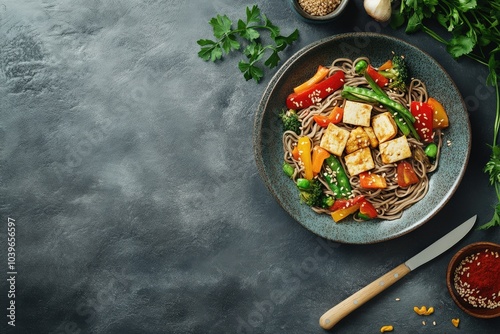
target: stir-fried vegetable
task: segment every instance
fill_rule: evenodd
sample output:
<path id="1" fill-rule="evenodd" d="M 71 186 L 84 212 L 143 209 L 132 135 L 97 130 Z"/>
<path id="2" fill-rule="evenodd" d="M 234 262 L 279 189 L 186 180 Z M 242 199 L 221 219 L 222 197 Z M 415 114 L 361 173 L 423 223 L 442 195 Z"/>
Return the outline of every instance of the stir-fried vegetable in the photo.
<path id="1" fill-rule="evenodd" d="M 384 77 L 389 80 L 388 86 L 389 88 L 401 91 L 406 91 L 407 87 L 407 83 L 409 78 L 407 65 L 405 61 L 403 56 L 399 55 L 394 55 L 391 61 L 391 67 L 386 68 L 382 70 L 379 69 L 378 73 Z"/>
<path id="2" fill-rule="evenodd" d="M 337 157 L 331 154 L 325 161 L 326 164 L 331 171 L 331 175 L 330 173 L 325 172 L 324 176 L 336 198 L 348 198 L 351 194 L 352 190 L 349 179 L 341 163 Z"/>
<path id="3" fill-rule="evenodd" d="M 298 134 L 300 133 L 300 129 L 301 123 L 295 110 L 291 109 L 287 110 L 282 110 L 279 114 L 280 119 L 282 120 L 283 126 L 283 130 L 286 131 L 292 131 Z"/>
<path id="4" fill-rule="evenodd" d="M 310 180 L 314 177 L 313 172 L 312 166 L 311 149 L 311 140 L 306 136 L 304 136 L 299 138 L 297 146 L 298 147 L 299 155 L 302 164 L 304 169 L 304 175 L 305 179 Z"/>
<path id="5" fill-rule="evenodd" d="M 330 157 L 330 153 L 326 150 L 318 145 L 317 145 L 313 147 L 312 160 L 312 167 L 313 175 L 315 176 L 320 172 L 322 167 L 325 160 L 326 159 Z"/>
<path id="6" fill-rule="evenodd" d="M 313 85 L 308 89 L 299 93 L 292 93 L 287 97 L 286 104 L 289 109 L 303 109 L 320 102 L 335 91 L 341 88 L 344 84 L 345 75 L 343 71 L 337 71 L 329 77 L 318 83 Z"/>
<path id="7" fill-rule="evenodd" d="M 414 124 L 416 130 L 422 142 L 429 143 L 433 141 L 433 111 L 431 107 L 427 103 L 423 102 L 416 101 L 412 101 L 410 108 L 412 114 L 416 120 Z"/>
<path id="8" fill-rule="evenodd" d="M 398 184 L 401 187 L 407 187 L 413 184 L 419 183 L 419 179 L 412 166 L 408 161 L 403 161 L 399 162 L 397 166 Z"/>
<path id="9" fill-rule="evenodd" d="M 303 178 L 299 178 L 296 182 L 297 188 L 299 189 L 301 201 L 310 206 L 321 207 L 323 204 L 323 198 L 324 196 L 321 183 L 315 180 L 308 180 Z"/>
<path id="10" fill-rule="evenodd" d="M 329 71 L 330 70 L 326 67 L 321 65 L 319 65 L 317 71 L 314 76 L 313 76 L 308 80 L 300 85 L 294 88 L 294 92 L 298 94 L 310 88 L 321 81 L 328 75 Z"/>
<path id="11" fill-rule="evenodd" d="M 320 126 L 326 128 L 330 124 L 337 124 L 341 122 L 343 117 L 344 109 L 336 105 L 328 116 L 318 115 L 314 115 L 313 118 L 316 123 Z"/>

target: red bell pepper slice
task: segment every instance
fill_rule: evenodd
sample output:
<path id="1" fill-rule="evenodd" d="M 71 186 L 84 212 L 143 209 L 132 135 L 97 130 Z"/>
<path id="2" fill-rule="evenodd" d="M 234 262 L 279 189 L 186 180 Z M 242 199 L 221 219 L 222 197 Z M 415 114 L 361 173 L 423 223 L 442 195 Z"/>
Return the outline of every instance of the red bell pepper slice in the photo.
<path id="1" fill-rule="evenodd" d="M 343 118 L 344 109 L 340 107 L 337 106 L 336 105 L 328 116 L 320 115 L 314 115 L 313 118 L 316 123 L 320 126 L 326 128 L 327 128 L 330 123 L 335 124 L 337 124 L 341 122 Z"/>
<path id="2" fill-rule="evenodd" d="M 303 109 L 320 102 L 335 91 L 343 87 L 345 79 L 345 75 L 343 71 L 336 71 L 333 75 L 314 85 L 310 88 L 300 93 L 291 93 L 287 98 L 286 102 L 287 108 L 297 110 Z"/>
<path id="3" fill-rule="evenodd" d="M 335 221 L 345 218 L 346 213 L 351 214 L 359 210 L 359 214 L 366 219 L 370 219 L 377 218 L 378 214 L 374 206 L 362 195 L 359 195 L 349 199 L 336 199 L 334 203 L 330 208 L 330 210 Z M 337 215 L 337 219 L 333 216 Z"/>
<path id="4" fill-rule="evenodd" d="M 336 211 L 340 209 L 344 209 L 351 206 L 358 204 L 363 200 L 364 200 L 364 195 L 358 195 L 354 197 L 347 199 L 340 198 L 335 200 L 334 204 L 330 207 L 330 211 Z"/>
<path id="5" fill-rule="evenodd" d="M 366 73 L 376 82 L 379 87 L 384 88 L 389 83 L 389 79 L 383 76 L 382 74 L 378 73 L 378 71 L 369 64 L 366 70 Z"/>
<path id="6" fill-rule="evenodd" d="M 399 162 L 397 166 L 398 184 L 401 187 L 407 187 L 410 185 L 415 184 L 419 182 L 419 178 L 415 172 L 411 164 L 404 160 Z"/>
<path id="7" fill-rule="evenodd" d="M 410 106 L 410 110 L 412 114 L 415 118 L 414 127 L 421 139 L 424 143 L 428 143 L 433 142 L 433 108 L 429 104 L 424 102 L 412 101 Z"/>
<path id="8" fill-rule="evenodd" d="M 373 205 L 365 198 L 363 198 L 360 205 L 359 214 L 363 216 L 364 217 L 368 217 L 369 219 L 373 219 L 377 217 L 378 215 L 378 213 Z"/>

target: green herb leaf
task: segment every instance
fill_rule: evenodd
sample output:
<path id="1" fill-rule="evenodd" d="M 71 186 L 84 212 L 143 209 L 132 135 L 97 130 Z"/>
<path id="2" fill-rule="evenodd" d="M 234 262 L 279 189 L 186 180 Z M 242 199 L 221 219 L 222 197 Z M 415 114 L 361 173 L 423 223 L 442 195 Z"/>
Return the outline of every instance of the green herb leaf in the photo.
<path id="1" fill-rule="evenodd" d="M 258 6 L 256 5 L 255 5 L 251 8 L 247 7 L 246 10 L 246 20 L 247 24 L 251 23 L 255 23 L 259 24 L 261 20 L 260 21 L 261 12 Z"/>
<path id="2" fill-rule="evenodd" d="M 265 60 L 265 65 L 269 67 L 269 68 L 273 68 L 277 66 L 280 60 L 280 58 L 278 54 L 278 51 L 273 51 L 266 61 Z"/>
<path id="3" fill-rule="evenodd" d="M 213 27 L 213 31 L 214 35 L 217 39 L 220 39 L 224 37 L 231 32 L 232 23 L 230 19 L 225 15 L 221 16 L 222 15 L 217 15 L 216 17 L 211 19 L 208 23 Z"/>
<path id="4" fill-rule="evenodd" d="M 458 0 L 457 3 L 458 3 L 458 7 L 461 11 L 466 12 L 477 7 L 477 3 L 476 0 Z"/>
<path id="5" fill-rule="evenodd" d="M 270 35 L 272 39 L 274 39 L 278 36 L 280 35 L 280 31 L 279 27 L 275 26 L 265 15 L 263 15 L 263 19 L 265 24 L 265 27 L 270 31 Z"/>
<path id="6" fill-rule="evenodd" d="M 403 14 L 401 12 L 397 11 L 392 11 L 391 16 L 390 24 L 391 28 L 396 29 L 402 26 L 405 22 L 405 18 Z"/>
<path id="7" fill-rule="evenodd" d="M 240 61 L 238 65 L 239 69 L 243 73 L 244 77 L 247 81 L 253 79 L 257 82 L 263 77 L 263 73 L 262 69 L 261 69 L 256 66 L 251 64 L 251 63 L 243 61 Z"/>
<path id="8" fill-rule="evenodd" d="M 489 174 L 489 180 L 491 185 L 493 185 L 498 182 L 500 182 L 500 147 L 495 145 L 495 146 L 491 147 L 492 151 L 492 154 L 484 169 L 485 172 Z"/>
<path id="9" fill-rule="evenodd" d="M 494 53 L 491 53 L 490 57 L 488 62 L 489 74 L 486 80 L 487 84 L 494 86 L 494 85 L 498 84 L 498 78 L 497 71 L 500 70 L 500 62 L 497 61 Z M 495 154 L 496 152 L 494 150 L 493 154 L 496 156 Z"/>
<path id="10" fill-rule="evenodd" d="M 500 226 L 500 202 L 495 208 L 494 213 L 492 219 L 488 222 L 478 227 L 479 230 L 485 230 L 496 226 Z"/>
<path id="11" fill-rule="evenodd" d="M 408 33 L 414 33 L 421 29 L 422 27 L 422 18 L 420 13 L 414 13 L 410 18 L 408 21 L 408 23 L 405 32 Z"/>
<path id="12" fill-rule="evenodd" d="M 475 44 L 474 39 L 468 36 L 460 35 L 454 37 L 449 41 L 447 46 L 446 47 L 447 51 L 455 58 L 457 58 L 463 55 L 468 54 L 473 50 Z"/>

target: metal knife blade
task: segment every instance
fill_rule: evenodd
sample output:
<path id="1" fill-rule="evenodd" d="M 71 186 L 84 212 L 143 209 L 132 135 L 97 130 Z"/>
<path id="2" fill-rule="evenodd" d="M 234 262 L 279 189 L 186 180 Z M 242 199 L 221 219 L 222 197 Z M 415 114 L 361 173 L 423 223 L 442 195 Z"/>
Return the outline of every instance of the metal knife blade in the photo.
<path id="1" fill-rule="evenodd" d="M 459 241 L 471 230 L 475 223 L 477 215 L 475 215 L 457 227 L 435 242 L 411 258 L 405 262 L 406 266 L 411 270 L 413 270 L 433 259 L 443 253 L 454 245 Z"/>
<path id="2" fill-rule="evenodd" d="M 459 241 L 471 230 L 475 223 L 477 214 L 460 225 L 413 257 L 377 279 L 341 302 L 323 314 L 319 321 L 321 327 L 325 329 L 330 329 L 343 318 L 362 305 L 399 280 L 411 271 L 417 268 L 423 264 L 433 259 L 453 246 Z"/>

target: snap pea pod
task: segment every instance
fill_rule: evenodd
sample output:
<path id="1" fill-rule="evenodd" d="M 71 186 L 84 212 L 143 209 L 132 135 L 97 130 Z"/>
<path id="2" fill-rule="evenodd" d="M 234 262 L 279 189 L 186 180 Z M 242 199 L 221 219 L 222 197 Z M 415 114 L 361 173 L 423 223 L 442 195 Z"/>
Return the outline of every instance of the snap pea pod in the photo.
<path id="1" fill-rule="evenodd" d="M 351 194 L 352 188 L 348 177 L 341 163 L 337 157 L 332 155 L 326 159 L 325 162 L 330 168 L 332 171 L 332 175 L 325 173 L 324 175 L 327 182 L 330 188 L 335 195 L 336 198 L 348 198 Z"/>

